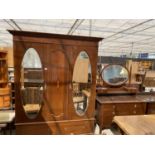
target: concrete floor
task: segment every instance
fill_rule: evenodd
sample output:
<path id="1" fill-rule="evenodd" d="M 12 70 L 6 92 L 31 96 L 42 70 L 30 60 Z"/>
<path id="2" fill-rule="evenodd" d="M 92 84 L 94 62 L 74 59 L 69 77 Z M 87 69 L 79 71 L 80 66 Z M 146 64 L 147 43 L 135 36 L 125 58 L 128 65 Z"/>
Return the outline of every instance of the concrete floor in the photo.
<path id="1" fill-rule="evenodd" d="M 101 136 L 102 135 L 121 135 L 120 131 L 119 133 L 115 128 L 108 128 L 110 129 L 106 129 L 102 130 Z M 99 131 L 99 127 L 100 126 L 96 125 L 94 134 L 96 135 L 100 135 Z"/>

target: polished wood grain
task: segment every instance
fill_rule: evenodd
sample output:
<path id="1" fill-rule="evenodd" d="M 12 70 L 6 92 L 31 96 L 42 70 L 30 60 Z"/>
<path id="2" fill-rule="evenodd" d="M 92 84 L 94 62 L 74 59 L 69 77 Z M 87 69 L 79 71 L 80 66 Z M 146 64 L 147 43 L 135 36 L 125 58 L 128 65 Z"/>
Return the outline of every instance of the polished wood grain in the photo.
<path id="1" fill-rule="evenodd" d="M 101 96 L 97 96 L 96 99 L 96 103 L 97 113 L 96 118 L 100 128 L 100 132 L 105 128 L 110 128 L 112 124 L 112 119 L 113 121 L 114 116 L 135 115 L 151 114 L 154 113 L 155 115 L 155 105 L 154 107 L 155 99 L 154 94 L 142 95 L 142 94 L 140 95 L 119 95 Z"/>
<path id="2" fill-rule="evenodd" d="M 123 134 L 132 135 L 155 135 L 155 115 L 141 115 L 137 116 L 115 116 L 113 122 L 117 124 L 120 129 L 125 133 Z"/>
<path id="3" fill-rule="evenodd" d="M 2 50 L 0 50 L 0 109 L 9 108 L 10 108 L 11 104 L 10 106 L 10 89 L 8 85 L 8 51 Z"/>
<path id="4" fill-rule="evenodd" d="M 14 56 L 15 74 L 16 96 L 16 133 L 19 134 L 88 134 L 93 133 L 94 127 L 95 104 L 96 88 L 96 68 L 97 60 L 98 42 L 102 39 L 100 38 L 73 36 L 52 34 L 32 32 L 18 31 L 8 31 L 13 34 Z M 24 55 L 27 49 L 34 48 L 37 52 L 40 58 L 43 68 L 43 76 L 45 88 L 43 96 L 44 96 L 44 103 L 35 119 L 29 119 L 26 115 L 22 104 L 21 93 L 21 85 L 20 81 L 21 75 L 21 63 Z M 72 95 L 73 92 L 72 87 L 72 79 L 75 62 L 78 56 L 81 51 L 85 51 L 88 55 L 91 63 L 92 74 L 91 95 L 89 99 L 89 105 L 85 114 L 82 116 L 77 115 L 74 107 Z"/>

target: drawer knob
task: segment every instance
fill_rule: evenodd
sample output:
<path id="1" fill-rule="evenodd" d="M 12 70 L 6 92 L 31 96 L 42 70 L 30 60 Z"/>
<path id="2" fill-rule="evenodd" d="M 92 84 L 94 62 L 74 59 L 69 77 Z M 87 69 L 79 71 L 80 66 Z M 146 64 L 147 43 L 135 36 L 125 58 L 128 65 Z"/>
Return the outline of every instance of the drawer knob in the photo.
<path id="1" fill-rule="evenodd" d="M 133 111 L 134 114 L 136 114 L 136 111 Z"/>
<path id="2" fill-rule="evenodd" d="M 137 106 L 135 103 L 134 107 L 136 108 Z"/>
<path id="3" fill-rule="evenodd" d="M 115 112 L 112 112 L 113 115 L 115 115 Z"/>

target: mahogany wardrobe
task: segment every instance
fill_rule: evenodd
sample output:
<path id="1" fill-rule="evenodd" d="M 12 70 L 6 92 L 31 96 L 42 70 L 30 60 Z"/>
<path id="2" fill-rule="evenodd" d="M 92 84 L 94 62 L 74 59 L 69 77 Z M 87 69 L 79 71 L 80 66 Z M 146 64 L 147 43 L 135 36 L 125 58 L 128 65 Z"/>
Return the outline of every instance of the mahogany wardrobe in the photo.
<path id="1" fill-rule="evenodd" d="M 16 134 L 30 135 L 39 134 L 43 135 L 46 134 L 93 134 L 94 130 L 95 112 L 96 81 L 96 72 L 98 49 L 98 42 L 102 40 L 102 38 L 91 37 L 75 36 L 55 34 L 8 30 L 13 36 L 14 63 L 15 73 L 15 102 L 15 111 L 16 115 L 15 119 L 16 127 Z"/>

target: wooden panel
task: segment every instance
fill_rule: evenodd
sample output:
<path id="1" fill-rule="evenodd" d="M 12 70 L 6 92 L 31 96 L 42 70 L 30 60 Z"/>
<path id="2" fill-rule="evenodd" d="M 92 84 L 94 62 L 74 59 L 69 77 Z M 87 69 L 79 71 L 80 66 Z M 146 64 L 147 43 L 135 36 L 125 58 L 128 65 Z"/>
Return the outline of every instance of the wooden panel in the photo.
<path id="1" fill-rule="evenodd" d="M 115 105 L 113 104 L 111 105 L 104 105 L 103 108 L 103 126 L 106 127 L 110 127 L 110 126 L 112 122 L 113 117 L 116 115 L 115 109 Z"/>
<path id="2" fill-rule="evenodd" d="M 8 67 L 14 67 L 13 53 L 13 48 L 11 47 L 2 47 L 1 49 L 5 50 L 6 52 L 7 50 L 8 56 Z"/>
<path id="3" fill-rule="evenodd" d="M 135 112 L 136 110 L 136 115 L 142 115 L 146 113 L 146 103 L 137 103 L 139 104 L 134 104 Z"/>
<path id="4" fill-rule="evenodd" d="M 69 84 L 68 80 L 69 64 L 68 60 L 66 57 L 65 53 L 60 46 L 53 44 L 46 44 L 48 45 L 45 45 L 46 54 L 49 56 L 46 58 L 45 65 L 45 72 L 46 90 L 46 104 L 47 104 L 51 114 L 57 120 L 67 119 L 66 112 L 65 114 L 66 108 L 67 103 L 68 105 L 68 88 Z"/>
<path id="5" fill-rule="evenodd" d="M 132 115 L 137 112 L 133 111 L 136 110 L 134 108 L 134 104 L 129 103 L 125 103 L 123 104 L 122 102 L 121 104 L 117 104 L 116 107 L 116 114 L 119 115 Z"/>
<path id="6" fill-rule="evenodd" d="M 26 124 L 21 124 L 16 125 L 16 128 L 17 134 L 22 135 L 22 134 L 29 135 L 47 135 L 52 134 L 56 135 L 73 134 L 93 134 L 94 132 L 94 121 L 89 120 L 87 121 L 80 121 L 62 122 L 54 122 L 48 123 L 41 122 L 43 123 Z"/>
<path id="7" fill-rule="evenodd" d="M 14 63 L 13 54 L 13 48 L 7 48 L 8 52 L 8 67 L 14 67 Z"/>
<path id="8" fill-rule="evenodd" d="M 155 103 L 147 103 L 147 114 L 155 114 Z"/>

